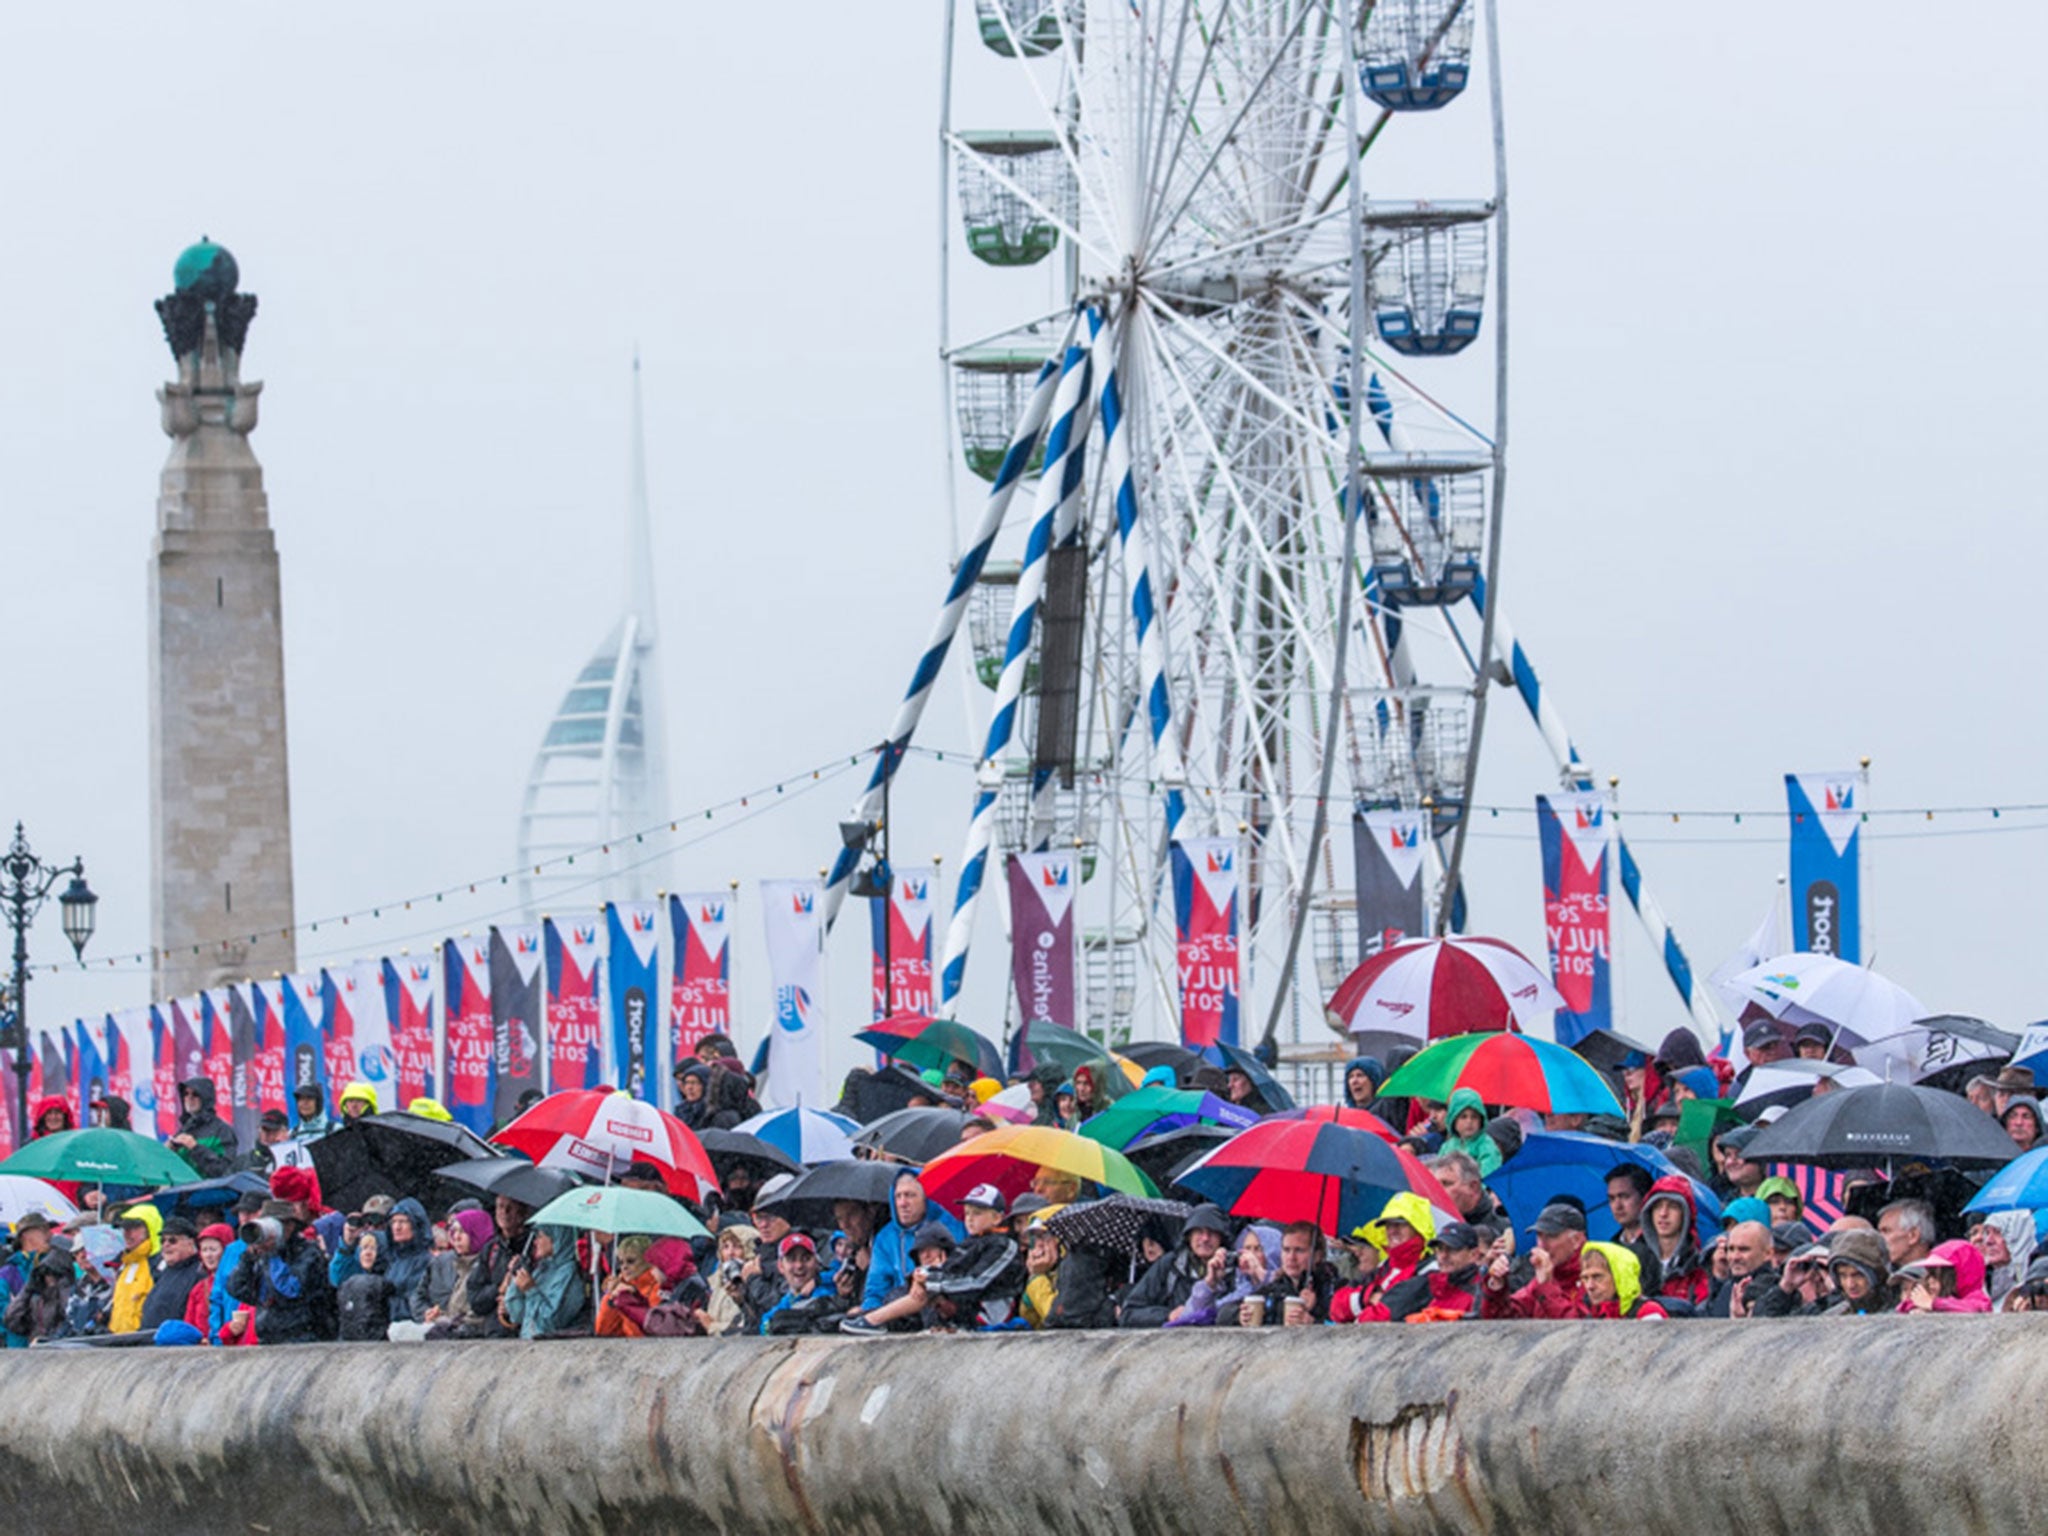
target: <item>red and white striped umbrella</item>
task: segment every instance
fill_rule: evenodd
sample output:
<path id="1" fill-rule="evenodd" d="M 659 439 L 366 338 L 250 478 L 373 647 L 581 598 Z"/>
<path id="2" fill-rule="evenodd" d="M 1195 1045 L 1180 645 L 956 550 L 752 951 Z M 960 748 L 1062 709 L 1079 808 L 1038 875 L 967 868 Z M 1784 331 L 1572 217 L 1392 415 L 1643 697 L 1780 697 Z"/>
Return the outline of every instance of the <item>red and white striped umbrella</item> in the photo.
<path id="1" fill-rule="evenodd" d="M 1327 1008 L 1334 1022 L 1349 1032 L 1398 1034 L 1422 1041 L 1481 1031 L 1511 1030 L 1539 1025 L 1566 1003 L 1543 970 L 1506 942 L 1481 936 L 1408 941 L 1367 960 L 1338 986 Z"/>
<path id="2" fill-rule="evenodd" d="M 692 1131 L 655 1106 L 622 1091 L 601 1088 L 555 1093 L 512 1121 L 492 1140 L 532 1158 L 539 1167 L 567 1170 L 601 1180 L 615 1179 L 634 1161 L 644 1161 L 660 1168 L 668 1192 L 701 1202 L 719 1186 L 708 1155 Z"/>

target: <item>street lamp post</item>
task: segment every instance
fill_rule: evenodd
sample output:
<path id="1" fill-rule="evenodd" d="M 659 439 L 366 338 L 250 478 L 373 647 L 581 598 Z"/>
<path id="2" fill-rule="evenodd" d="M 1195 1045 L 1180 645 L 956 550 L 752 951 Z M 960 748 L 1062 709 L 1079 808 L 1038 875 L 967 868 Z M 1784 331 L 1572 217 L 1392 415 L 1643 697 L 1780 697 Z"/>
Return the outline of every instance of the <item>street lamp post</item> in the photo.
<path id="1" fill-rule="evenodd" d="M 25 1000 L 28 971 L 27 933 L 35 917 L 59 879 L 70 876 L 69 883 L 59 897 L 64 932 L 79 959 L 94 930 L 97 897 L 85 882 L 82 858 L 65 867 L 47 864 L 36 857 L 27 843 L 22 823 L 17 822 L 12 842 L 0 860 L 0 902 L 13 936 L 11 987 L 13 1021 L 0 1040 L 14 1051 L 17 1139 L 24 1144 L 31 1133 L 28 1118 L 28 1082 L 32 1071 Z"/>

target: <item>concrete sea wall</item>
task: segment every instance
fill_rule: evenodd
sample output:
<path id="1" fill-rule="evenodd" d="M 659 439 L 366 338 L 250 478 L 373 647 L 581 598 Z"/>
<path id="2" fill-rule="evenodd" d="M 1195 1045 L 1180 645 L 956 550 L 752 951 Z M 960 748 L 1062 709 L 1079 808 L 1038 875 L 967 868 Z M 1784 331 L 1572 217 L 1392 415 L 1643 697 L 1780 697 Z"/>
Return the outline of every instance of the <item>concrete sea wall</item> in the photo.
<path id="1" fill-rule="evenodd" d="M 1321 1330 L 776 1341 L 582 1341 L 532 1344 L 11 1352 L 0 1365 L 0 1483 L 13 1536 L 120 1530 L 161 1536 L 350 1533 L 862 1533 L 867 1536 L 1153 1533 L 1671 1533 L 1675 1534 L 2025 1532 L 2048 1504 L 2048 1422 L 2039 1391 L 2048 1327 L 2025 1315 L 1810 1322 L 1405 1326 Z"/>

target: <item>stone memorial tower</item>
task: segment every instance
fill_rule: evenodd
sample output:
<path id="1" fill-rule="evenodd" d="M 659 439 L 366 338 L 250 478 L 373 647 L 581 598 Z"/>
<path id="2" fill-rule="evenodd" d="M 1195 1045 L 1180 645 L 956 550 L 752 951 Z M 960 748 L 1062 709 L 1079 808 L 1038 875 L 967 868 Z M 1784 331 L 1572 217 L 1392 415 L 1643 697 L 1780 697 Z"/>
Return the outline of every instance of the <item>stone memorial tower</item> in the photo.
<path id="1" fill-rule="evenodd" d="M 247 976 L 294 969 L 295 951 L 279 568 L 260 467 L 247 438 L 257 423 L 261 384 L 240 381 L 241 354 L 258 300 L 238 290 L 238 267 L 229 251 L 204 238 L 177 258 L 173 292 L 155 304 L 177 366 L 177 379 L 159 389 L 163 428 L 173 443 L 161 477 L 150 598 L 150 687 L 154 996 L 161 1000 Z"/>

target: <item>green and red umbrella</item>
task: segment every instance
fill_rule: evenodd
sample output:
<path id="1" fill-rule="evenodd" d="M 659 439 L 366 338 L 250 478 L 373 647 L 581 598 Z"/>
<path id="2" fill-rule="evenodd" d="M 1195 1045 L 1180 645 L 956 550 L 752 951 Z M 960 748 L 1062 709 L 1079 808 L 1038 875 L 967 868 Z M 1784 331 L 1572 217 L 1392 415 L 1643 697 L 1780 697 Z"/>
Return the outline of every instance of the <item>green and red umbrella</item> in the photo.
<path id="1" fill-rule="evenodd" d="M 1414 1193 L 1452 1219 L 1456 1208 L 1439 1182 L 1412 1153 L 1367 1130 L 1329 1121 L 1273 1118 L 1246 1130 L 1179 1174 L 1175 1185 L 1211 1201 L 1232 1216 L 1282 1222 L 1309 1220 L 1327 1235 L 1345 1235 L 1378 1217 L 1394 1194 Z"/>
<path id="2" fill-rule="evenodd" d="M 857 1033 L 855 1038 L 902 1062 L 920 1069 L 945 1071 L 956 1061 L 968 1062 L 979 1075 L 1002 1079 L 1004 1074 L 1002 1053 L 995 1043 L 969 1027 L 949 1019 L 937 1019 L 915 1014 L 893 1015 Z"/>
<path id="3" fill-rule="evenodd" d="M 1488 1105 L 1520 1107 L 1552 1114 L 1574 1113 L 1624 1115 L 1624 1111 L 1604 1077 L 1584 1059 L 1565 1047 L 1517 1033 L 1464 1034 L 1429 1046 L 1395 1072 L 1380 1090 L 1387 1097 L 1421 1098 L 1444 1104 L 1457 1089 L 1470 1088 Z"/>

